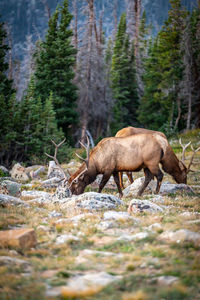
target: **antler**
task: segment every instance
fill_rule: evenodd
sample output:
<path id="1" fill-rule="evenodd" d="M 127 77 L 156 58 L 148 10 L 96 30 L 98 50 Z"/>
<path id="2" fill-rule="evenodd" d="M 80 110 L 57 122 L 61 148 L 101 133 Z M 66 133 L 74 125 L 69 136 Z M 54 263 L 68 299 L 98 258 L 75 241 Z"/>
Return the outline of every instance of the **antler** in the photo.
<path id="1" fill-rule="evenodd" d="M 76 155 L 79 159 L 83 160 L 86 164 L 87 169 L 88 169 L 89 163 L 89 156 L 90 144 L 88 136 L 86 136 L 87 138 L 87 145 L 85 145 L 80 141 L 78 142 L 82 145 L 81 146 L 85 148 L 87 156 L 87 158 L 85 159 L 76 153 Z"/>
<path id="2" fill-rule="evenodd" d="M 181 160 L 184 164 L 185 158 L 185 151 L 187 147 L 191 144 L 191 140 L 188 144 L 184 145 L 182 143 L 181 139 L 180 137 L 179 142 L 183 150 L 182 155 L 182 159 Z"/>
<path id="3" fill-rule="evenodd" d="M 55 147 L 55 151 L 54 156 L 52 156 L 46 153 L 44 154 L 46 155 L 50 158 L 54 160 L 59 170 L 60 170 L 64 177 L 64 181 L 65 183 L 68 179 L 67 176 L 64 171 L 59 162 L 58 161 L 57 156 L 58 148 L 65 142 L 66 138 L 65 139 L 58 144 L 58 146 L 52 139 L 51 141 L 52 143 Z M 68 170 L 69 176 L 70 174 Z"/>
<path id="4" fill-rule="evenodd" d="M 191 172 L 189 171 L 193 172 L 194 171 L 189 168 L 192 166 L 194 157 L 197 151 L 198 152 L 200 149 L 200 147 L 199 147 L 195 150 L 191 144 L 191 148 L 193 152 L 193 153 L 188 166 L 187 169 L 187 173 Z"/>

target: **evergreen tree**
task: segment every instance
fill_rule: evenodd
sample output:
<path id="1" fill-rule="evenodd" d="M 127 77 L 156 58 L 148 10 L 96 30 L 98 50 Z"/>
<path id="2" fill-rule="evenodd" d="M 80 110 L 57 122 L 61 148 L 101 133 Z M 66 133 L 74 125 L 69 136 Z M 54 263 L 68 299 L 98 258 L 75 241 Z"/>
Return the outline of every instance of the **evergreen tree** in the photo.
<path id="1" fill-rule="evenodd" d="M 117 130 L 121 129 L 121 128 L 132 124 L 136 119 L 136 110 L 138 98 L 136 90 L 135 66 L 134 53 L 133 47 L 130 47 L 129 37 L 126 33 L 126 15 L 122 14 L 119 24 L 114 47 L 113 52 L 112 62 L 111 77 L 112 84 L 111 85 L 115 102 L 113 110 L 113 121 L 111 125 L 112 134 L 115 134 Z"/>
<path id="2" fill-rule="evenodd" d="M 8 70 L 8 64 L 6 61 L 6 54 L 9 49 L 9 48 L 5 43 L 5 42 L 7 35 L 5 30 L 3 26 L 4 26 L 4 23 L 0 23 L 0 94 L 4 95 L 5 99 L 6 102 L 14 92 L 14 91 L 12 88 L 12 80 L 9 80 L 7 77 L 6 73 Z"/>
<path id="3" fill-rule="evenodd" d="M 56 119 L 59 127 L 61 127 L 69 140 L 69 128 L 77 122 L 76 103 L 76 87 L 72 82 L 74 76 L 73 67 L 75 63 L 75 57 L 76 51 L 71 42 L 72 35 L 73 35 L 72 31 L 69 27 L 72 17 L 68 10 L 68 0 L 64 0 L 62 6 L 58 7 L 52 17 L 50 18 L 48 32 L 44 42 L 40 44 L 41 50 L 36 55 L 36 70 L 35 74 L 36 80 L 36 95 L 40 97 L 43 103 L 48 98 L 51 91 L 53 92 L 54 98 L 54 107 L 56 114 Z"/>
<path id="4" fill-rule="evenodd" d="M 181 7 L 181 0 L 170 0 L 171 8 L 169 12 L 169 16 L 163 27 L 152 46 L 150 52 L 145 64 L 144 84 L 145 83 L 144 95 L 141 101 L 138 120 L 150 128 L 160 130 L 169 131 L 176 129 L 180 123 L 180 121 L 182 106 L 180 91 L 183 77 L 183 64 L 181 46 L 182 32 L 184 28 L 186 13 Z"/>

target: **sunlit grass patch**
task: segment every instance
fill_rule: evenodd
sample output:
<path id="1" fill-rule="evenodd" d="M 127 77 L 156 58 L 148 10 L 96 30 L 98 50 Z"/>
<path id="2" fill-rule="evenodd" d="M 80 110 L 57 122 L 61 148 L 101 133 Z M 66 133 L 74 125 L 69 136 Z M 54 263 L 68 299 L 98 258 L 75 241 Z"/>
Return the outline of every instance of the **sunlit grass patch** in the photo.
<path id="1" fill-rule="evenodd" d="M 138 290 L 138 291 L 130 293 L 124 293 L 122 296 L 122 300 L 148 300 L 150 299 L 148 295 L 142 290 Z"/>

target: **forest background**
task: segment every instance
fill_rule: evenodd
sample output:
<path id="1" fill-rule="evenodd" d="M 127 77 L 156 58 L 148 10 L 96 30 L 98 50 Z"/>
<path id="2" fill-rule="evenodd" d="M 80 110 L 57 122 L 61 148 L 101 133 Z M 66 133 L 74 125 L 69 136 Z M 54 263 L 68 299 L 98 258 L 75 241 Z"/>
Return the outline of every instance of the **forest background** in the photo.
<path id="1" fill-rule="evenodd" d="M 51 1 L 41 0 L 40 4 L 45 9 L 46 31 L 38 32 L 37 27 L 32 26 L 23 43 L 23 51 L 20 50 L 21 36 L 15 37 L 16 25 L 13 17 L 10 22 L 4 18 L 9 14 L 2 14 L 0 28 L 0 163 L 9 167 L 14 161 L 30 163 L 40 163 L 45 160 L 45 152 L 52 152 L 50 139 L 58 141 L 66 137 L 67 143 L 60 157 L 66 160 L 70 153 L 70 147 L 78 146 L 79 138 L 84 142 L 86 134 L 91 135 L 96 143 L 104 137 L 114 135 L 120 129 L 126 126 L 134 126 L 163 131 L 168 137 L 180 132 L 200 127 L 200 1 L 163 0 L 160 6 L 145 0 L 111 1 L 83 0 L 63 1 L 58 4 L 57 8 L 53 7 Z M 27 24 L 22 22 L 21 26 L 25 30 Z M 5 12 L 11 8 L 4 6 Z M 42 11 L 36 10 L 36 14 Z"/>

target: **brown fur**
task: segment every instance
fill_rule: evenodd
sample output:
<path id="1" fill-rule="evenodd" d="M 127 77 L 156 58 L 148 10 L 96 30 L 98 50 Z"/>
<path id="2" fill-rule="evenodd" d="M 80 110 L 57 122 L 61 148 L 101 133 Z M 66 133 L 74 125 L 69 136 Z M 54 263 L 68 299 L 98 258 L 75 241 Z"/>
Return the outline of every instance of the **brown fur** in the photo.
<path id="1" fill-rule="evenodd" d="M 158 180 L 156 191 L 159 191 L 163 175 L 159 167 L 159 163 L 161 162 L 163 155 L 163 150 L 155 136 L 149 133 L 147 134 L 139 134 L 126 137 L 112 137 L 101 140 L 95 148 L 90 153 L 88 170 L 78 178 L 77 182 L 72 182 L 86 167 L 84 162 L 77 172 L 70 177 L 69 182 L 71 186 L 71 190 L 73 194 L 81 194 L 87 185 L 94 181 L 98 174 L 103 174 L 102 180 L 99 186 L 99 191 L 100 193 L 112 174 L 117 185 L 120 194 L 122 195 L 121 189 L 119 184 L 118 171 L 139 171 L 144 168 L 145 176 L 145 182 L 139 192 L 140 196 L 152 178 L 155 176 Z"/>
<path id="2" fill-rule="evenodd" d="M 151 134 L 155 137 L 162 148 L 164 154 L 162 160 L 161 158 L 161 163 L 164 171 L 171 175 L 177 183 L 186 183 L 187 179 L 187 169 L 184 164 L 180 161 L 178 159 L 173 151 L 173 150 L 167 140 L 167 138 L 164 133 L 157 131 L 150 130 L 142 128 L 138 128 L 132 127 L 131 126 L 122 129 L 117 132 L 115 136 L 118 137 L 126 137 L 131 135 L 140 134 Z M 123 186 L 122 177 L 122 173 L 118 176 L 120 176 L 120 184 L 122 188 Z M 129 176 L 130 178 L 130 174 L 126 174 Z"/>

